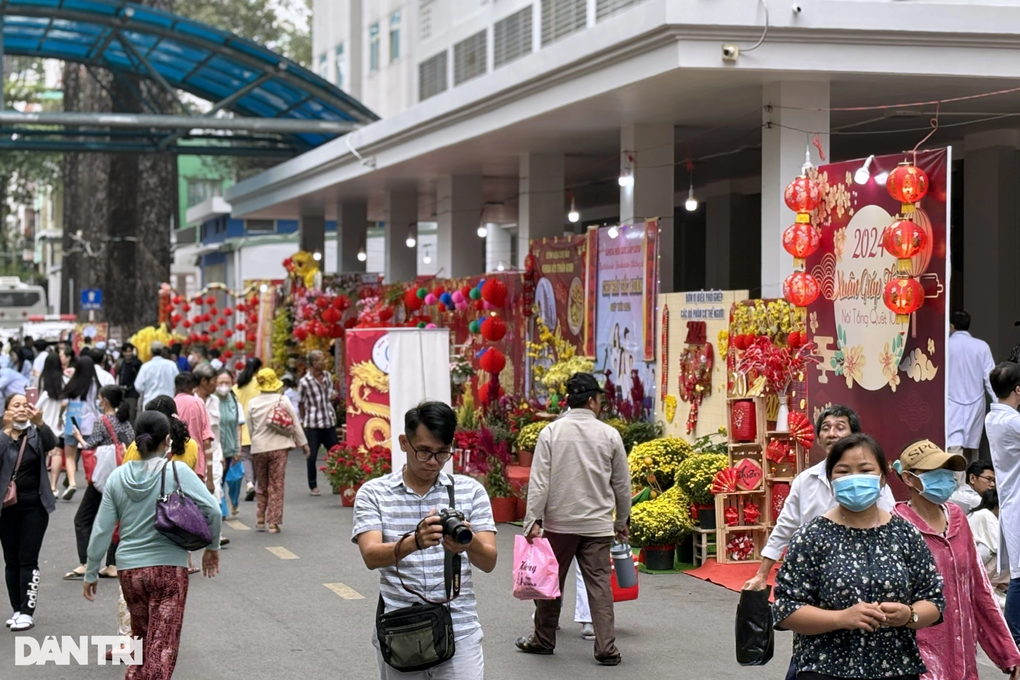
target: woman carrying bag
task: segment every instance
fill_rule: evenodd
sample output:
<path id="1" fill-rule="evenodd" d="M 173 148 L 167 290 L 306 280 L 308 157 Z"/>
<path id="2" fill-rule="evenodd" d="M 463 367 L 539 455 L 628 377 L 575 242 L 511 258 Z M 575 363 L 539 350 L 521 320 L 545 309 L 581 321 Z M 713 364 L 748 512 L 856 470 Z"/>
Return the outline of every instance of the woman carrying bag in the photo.
<path id="1" fill-rule="evenodd" d="M 250 401 L 248 407 L 247 423 L 251 433 L 251 452 L 255 463 L 257 508 L 256 529 L 264 530 L 268 521 L 269 533 L 278 533 L 282 524 L 285 476 L 287 456 L 290 449 L 301 446 L 307 458 L 310 454 L 310 449 L 294 408 L 290 402 L 281 392 L 283 385 L 272 368 L 264 368 L 259 371 L 256 378 L 261 394 Z"/>
<path id="2" fill-rule="evenodd" d="M 33 628 L 39 592 L 39 554 L 48 523 L 49 514 L 55 509 L 55 498 L 48 481 L 46 471 L 46 457 L 48 452 L 57 446 L 57 437 L 43 421 L 41 412 L 30 406 L 23 395 L 13 395 L 6 400 L 2 431 L 0 435 L 0 488 L 5 492 L 0 510 L 0 535 L 5 565 L 5 578 L 13 614 L 5 623 L 13 631 L 25 631 Z"/>
<path id="3" fill-rule="evenodd" d="M 128 678 L 151 680 L 166 680 L 171 677 L 176 663 L 188 586 L 188 550 L 157 528 L 162 492 L 175 496 L 178 490 L 200 509 L 210 540 L 203 555 L 203 572 L 211 578 L 219 571 L 220 508 L 204 483 L 188 466 L 165 460 L 170 444 L 170 422 L 166 416 L 156 411 L 146 411 L 137 418 L 135 443 L 141 459 L 124 463 L 109 478 L 89 544 L 84 590 L 85 599 L 93 601 L 96 593 L 99 566 L 109 546 L 114 528 L 119 521 L 118 575 L 131 618 L 132 635 L 143 639 L 144 665 L 129 669 Z"/>

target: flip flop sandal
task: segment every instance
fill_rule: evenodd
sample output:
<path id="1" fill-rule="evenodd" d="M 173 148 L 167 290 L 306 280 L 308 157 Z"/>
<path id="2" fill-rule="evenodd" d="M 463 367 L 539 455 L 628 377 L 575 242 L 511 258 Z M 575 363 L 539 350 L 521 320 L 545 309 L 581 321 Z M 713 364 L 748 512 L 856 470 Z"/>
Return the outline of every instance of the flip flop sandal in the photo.
<path id="1" fill-rule="evenodd" d="M 188 574 L 191 575 L 199 573 L 201 569 L 196 567 L 192 567 L 188 569 Z"/>
<path id="2" fill-rule="evenodd" d="M 63 576 L 63 580 L 83 580 L 86 573 L 83 572 L 72 571 L 67 573 Z"/>
<path id="3" fill-rule="evenodd" d="M 101 571 L 97 573 L 100 578 L 109 579 L 115 579 L 119 577 L 115 575 L 110 575 L 109 573 L 105 573 Z"/>

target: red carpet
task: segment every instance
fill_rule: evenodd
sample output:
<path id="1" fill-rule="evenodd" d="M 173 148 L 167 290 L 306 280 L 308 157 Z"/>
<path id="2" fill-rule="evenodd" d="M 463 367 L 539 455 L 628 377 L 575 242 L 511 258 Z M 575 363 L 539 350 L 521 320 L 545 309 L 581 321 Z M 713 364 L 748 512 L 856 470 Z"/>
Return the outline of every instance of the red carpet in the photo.
<path id="1" fill-rule="evenodd" d="M 703 565 L 695 569 L 684 572 L 686 574 L 724 587 L 735 592 L 739 592 L 746 581 L 753 577 L 759 568 L 759 563 L 743 564 L 733 564 L 719 565 L 714 558 L 709 558 Z M 775 576 L 778 570 L 778 564 L 772 570 L 767 581 L 769 585 L 775 587 Z"/>

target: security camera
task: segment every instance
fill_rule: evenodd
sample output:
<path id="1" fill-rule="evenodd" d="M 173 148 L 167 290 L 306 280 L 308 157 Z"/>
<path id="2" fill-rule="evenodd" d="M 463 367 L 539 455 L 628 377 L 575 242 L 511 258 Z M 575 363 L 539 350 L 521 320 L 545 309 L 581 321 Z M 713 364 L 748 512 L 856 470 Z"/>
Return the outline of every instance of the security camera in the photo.
<path id="1" fill-rule="evenodd" d="M 722 47 L 722 57 L 724 61 L 736 62 L 740 53 L 739 47 L 734 44 L 724 44 Z"/>
<path id="2" fill-rule="evenodd" d="M 798 3 L 794 3 L 792 7 L 792 11 L 796 14 L 800 14 L 803 10 L 802 5 Z"/>

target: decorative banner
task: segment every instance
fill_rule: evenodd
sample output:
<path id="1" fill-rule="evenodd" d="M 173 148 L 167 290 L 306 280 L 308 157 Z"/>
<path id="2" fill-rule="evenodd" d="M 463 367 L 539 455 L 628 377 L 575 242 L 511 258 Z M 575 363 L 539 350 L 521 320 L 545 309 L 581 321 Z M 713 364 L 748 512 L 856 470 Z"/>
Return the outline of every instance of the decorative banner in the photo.
<path id="1" fill-rule="evenodd" d="M 610 371 L 613 381 L 621 391 L 620 396 L 626 400 L 631 398 L 634 376 L 641 380 L 647 400 L 657 385 L 655 379 L 655 312 L 656 266 L 657 219 L 644 224 L 599 228 L 598 233 L 596 365 L 596 371 Z"/>
<path id="2" fill-rule="evenodd" d="M 597 287 L 598 273 L 598 228 L 593 227 L 588 229 L 585 236 L 586 242 L 586 268 L 585 299 L 586 327 L 583 354 L 588 357 L 594 357 L 596 353 L 596 330 L 595 315 L 597 307 L 598 293 Z"/>
<path id="3" fill-rule="evenodd" d="M 451 404 L 450 355 L 450 329 L 420 329 L 402 328 L 390 330 L 387 336 L 388 362 L 389 382 L 401 387 L 389 393 L 388 400 L 394 432 L 391 437 L 392 469 L 400 470 L 406 462 L 406 454 L 400 448 L 398 435 L 404 433 L 404 417 L 407 412 L 423 401 L 430 400 Z M 447 473 L 453 473 L 452 461 L 447 461 Z"/>
<path id="4" fill-rule="evenodd" d="M 585 301 L 587 240 L 584 235 L 557 237 L 531 241 L 531 252 L 535 256 L 537 283 L 535 293 L 535 301 L 539 309 L 539 314 L 550 331 L 555 333 L 558 329 L 562 337 L 583 352 L 590 316 Z"/>
<path id="5" fill-rule="evenodd" d="M 945 353 L 948 331 L 945 291 L 948 287 L 949 175 L 951 148 L 917 153 L 917 165 L 927 173 L 931 187 L 912 218 L 929 236 L 926 249 L 913 258 L 910 274 L 918 278 L 927 295 L 922 307 L 902 324 L 883 302 L 884 287 L 895 275 L 897 260 L 882 248 L 882 234 L 902 207 L 875 177 L 884 177 L 905 159 L 902 155 L 876 157 L 871 164 L 871 178 L 864 186 L 853 183 L 853 175 L 865 162 L 860 160 L 819 167 L 817 179 L 821 182 L 826 196 L 816 215 L 816 223 L 823 228 L 821 248 L 807 260 L 807 268 L 818 280 L 822 293 L 808 309 L 808 330 L 822 361 L 807 372 L 812 422 L 825 405 L 836 403 L 848 405 L 859 414 L 864 430 L 881 441 L 891 459 L 909 443 L 923 437 L 942 445 L 945 441 Z M 800 404 L 790 404 L 791 410 L 799 410 Z M 815 461 L 822 455 L 815 446 Z"/>
<path id="6" fill-rule="evenodd" d="M 277 291 L 276 287 L 267 285 L 259 294 L 258 303 L 258 312 L 257 333 L 254 353 L 266 366 L 271 363 L 273 356 L 272 336 L 274 315 L 275 315 Z"/>
<path id="7" fill-rule="evenodd" d="M 108 323 L 104 322 L 80 322 L 75 324 L 72 339 L 72 346 L 76 355 L 84 345 L 84 338 L 87 337 L 91 338 L 91 346 L 95 347 L 97 342 L 108 342 L 109 336 Z"/>
<path id="8" fill-rule="evenodd" d="M 345 332 L 347 388 L 346 441 L 348 445 L 367 449 L 377 445 L 389 447 L 391 438 L 389 386 L 390 359 L 389 346 L 389 334 L 387 329 L 349 329 Z"/>

